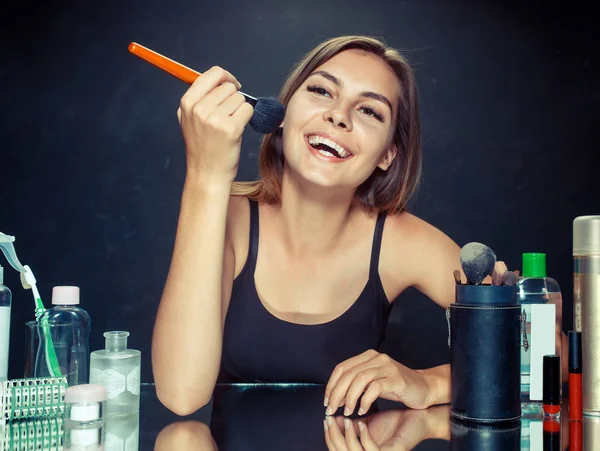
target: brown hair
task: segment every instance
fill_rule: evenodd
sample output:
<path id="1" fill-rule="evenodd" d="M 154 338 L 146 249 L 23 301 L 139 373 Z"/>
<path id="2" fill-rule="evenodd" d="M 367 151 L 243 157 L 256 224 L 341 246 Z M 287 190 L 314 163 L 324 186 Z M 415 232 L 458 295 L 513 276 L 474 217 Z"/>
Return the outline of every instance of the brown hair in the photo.
<path id="1" fill-rule="evenodd" d="M 330 39 L 321 43 L 299 61 L 293 69 L 283 86 L 279 98 L 282 104 L 287 107 L 289 100 L 298 88 L 313 71 L 337 54 L 345 50 L 356 49 L 379 56 L 396 73 L 401 89 L 398 104 L 398 115 L 393 140 L 399 151 L 387 171 L 377 168 L 357 189 L 355 195 L 363 206 L 370 210 L 385 212 L 398 213 L 406 209 L 407 203 L 416 190 L 420 179 L 422 162 L 420 128 L 417 91 L 413 73 L 405 58 L 396 50 L 387 46 L 380 40 L 365 36 L 344 36 Z M 277 131 L 264 136 L 259 153 L 259 180 L 247 182 L 234 182 L 230 194 L 246 196 L 259 202 L 280 203 L 283 169 L 282 128 Z"/>

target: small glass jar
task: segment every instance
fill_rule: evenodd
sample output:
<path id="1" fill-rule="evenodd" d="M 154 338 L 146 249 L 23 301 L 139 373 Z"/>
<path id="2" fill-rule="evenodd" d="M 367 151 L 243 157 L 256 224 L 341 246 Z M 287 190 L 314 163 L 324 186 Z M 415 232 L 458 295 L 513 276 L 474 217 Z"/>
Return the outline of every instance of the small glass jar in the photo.
<path id="1" fill-rule="evenodd" d="M 107 398 L 106 388 L 100 385 L 88 384 L 70 386 L 65 393 L 65 401 L 66 405 L 65 414 L 65 422 L 75 426 L 80 425 L 89 425 L 103 421 L 104 416 L 105 404 Z"/>
<path id="2" fill-rule="evenodd" d="M 105 437 L 105 404 L 107 397 L 106 389 L 102 385 L 84 384 L 69 387 L 65 393 L 65 401 L 66 405 L 64 427 L 64 450 L 69 451 L 99 451 L 104 449 Z"/>

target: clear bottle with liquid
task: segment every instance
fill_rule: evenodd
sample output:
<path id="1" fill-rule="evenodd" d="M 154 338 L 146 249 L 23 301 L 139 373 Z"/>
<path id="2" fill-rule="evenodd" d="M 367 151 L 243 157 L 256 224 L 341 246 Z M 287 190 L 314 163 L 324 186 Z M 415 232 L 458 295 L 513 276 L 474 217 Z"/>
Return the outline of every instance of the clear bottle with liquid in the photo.
<path id="1" fill-rule="evenodd" d="M 533 408 L 541 408 L 543 389 L 543 356 L 551 354 L 561 355 L 562 317 L 562 295 L 558 281 L 546 275 L 546 253 L 524 253 L 522 257 L 522 275 L 517 284 L 517 296 L 522 308 L 521 355 L 521 402 Z M 524 411 L 529 410 L 524 406 Z"/>
<path id="2" fill-rule="evenodd" d="M 127 348 L 127 338 L 130 334 L 125 331 L 111 331 L 104 333 L 105 341 L 105 349 L 92 352 L 90 359 L 90 383 L 102 385 L 107 389 L 106 414 L 111 415 L 121 415 L 139 412 L 140 394 L 141 351 Z"/>
<path id="3" fill-rule="evenodd" d="M 9 354 L 10 332 L 11 306 L 12 294 L 9 288 L 3 284 L 3 267 L 0 265 L 0 381 L 6 380 L 8 376 L 8 358 Z"/>
<path id="4" fill-rule="evenodd" d="M 45 311 L 38 321 L 46 320 L 53 323 L 73 325 L 73 337 L 61 341 L 70 347 L 64 350 L 56 349 L 57 355 L 62 356 L 69 361 L 59 363 L 68 370 L 66 375 L 69 386 L 87 384 L 88 380 L 89 358 L 89 337 L 91 329 L 91 319 L 87 311 L 79 307 L 80 301 L 80 289 L 76 286 L 54 286 L 52 293 L 52 303 L 53 307 Z M 60 346 L 55 343 L 55 348 Z"/>

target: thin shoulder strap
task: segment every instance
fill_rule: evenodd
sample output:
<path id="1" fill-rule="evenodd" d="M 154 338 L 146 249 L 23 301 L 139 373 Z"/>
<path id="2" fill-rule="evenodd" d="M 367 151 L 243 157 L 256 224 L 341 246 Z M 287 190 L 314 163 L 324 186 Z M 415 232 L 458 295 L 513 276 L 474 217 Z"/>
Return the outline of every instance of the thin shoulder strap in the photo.
<path id="1" fill-rule="evenodd" d="M 258 251 L 259 229 L 259 215 L 258 202 L 255 201 L 248 198 L 250 206 L 250 224 L 249 247 L 248 257 L 251 270 L 253 275 L 256 265 Z"/>
<path id="2" fill-rule="evenodd" d="M 378 267 L 382 237 L 383 231 L 386 215 L 386 213 L 379 213 L 376 222 L 374 234 L 371 254 L 370 269 L 370 273 L 369 275 L 370 279 L 374 279 L 378 274 Z"/>

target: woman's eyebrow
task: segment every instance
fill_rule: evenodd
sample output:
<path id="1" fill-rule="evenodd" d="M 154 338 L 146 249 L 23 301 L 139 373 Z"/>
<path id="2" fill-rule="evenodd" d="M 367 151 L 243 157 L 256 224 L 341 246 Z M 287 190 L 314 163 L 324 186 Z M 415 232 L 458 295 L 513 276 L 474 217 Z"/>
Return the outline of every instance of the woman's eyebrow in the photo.
<path id="1" fill-rule="evenodd" d="M 379 101 L 385 104 L 389 107 L 390 111 L 393 112 L 393 108 L 391 103 L 388 98 L 381 94 L 370 91 L 364 91 L 359 94 L 360 97 L 366 97 L 374 100 Z M 324 70 L 317 70 L 309 75 L 309 77 L 315 75 L 320 75 L 334 83 L 337 86 L 341 88 L 343 85 L 342 81 L 336 77 L 332 74 Z"/>

